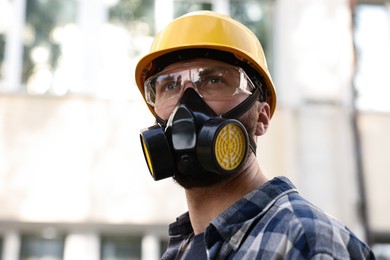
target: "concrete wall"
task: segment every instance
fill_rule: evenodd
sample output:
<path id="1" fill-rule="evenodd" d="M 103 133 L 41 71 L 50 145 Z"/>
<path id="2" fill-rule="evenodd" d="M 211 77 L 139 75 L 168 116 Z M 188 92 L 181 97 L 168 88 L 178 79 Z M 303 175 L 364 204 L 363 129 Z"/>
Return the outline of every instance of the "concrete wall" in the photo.
<path id="1" fill-rule="evenodd" d="M 186 207 L 179 188 L 169 180 L 156 184 L 149 175 L 139 142 L 139 130 L 152 124 L 153 120 L 148 114 L 143 104 L 120 100 L 113 101 L 76 97 L 55 98 L 3 95 L 0 99 L 1 140 L 0 144 L 1 164 L 0 203 L 2 207 L 0 219 L 13 219 L 29 221 L 61 221 L 72 222 L 85 221 L 146 223 L 167 222 Z"/>

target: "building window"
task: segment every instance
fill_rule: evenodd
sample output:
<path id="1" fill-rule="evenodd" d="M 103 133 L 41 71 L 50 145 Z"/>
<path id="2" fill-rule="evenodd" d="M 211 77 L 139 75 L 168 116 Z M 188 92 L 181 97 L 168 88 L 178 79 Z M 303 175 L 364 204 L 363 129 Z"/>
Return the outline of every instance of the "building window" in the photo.
<path id="1" fill-rule="evenodd" d="M 34 94 L 44 94 L 51 91 L 57 92 L 66 90 L 58 88 L 60 81 L 64 79 L 62 74 L 67 73 L 69 68 L 66 65 L 67 58 L 63 55 L 70 54 L 67 49 L 70 41 L 70 35 L 66 35 L 75 23 L 76 13 L 76 3 L 74 0 L 68 1 L 59 0 L 47 1 L 31 0 L 26 2 L 26 16 L 24 32 L 23 47 L 22 85 L 26 86 L 28 92 Z"/>
<path id="2" fill-rule="evenodd" d="M 174 17 L 178 17 L 188 12 L 202 10 L 213 10 L 213 6 L 211 2 L 212 1 L 189 1 L 179 0 L 175 0 L 174 3 Z"/>
<path id="3" fill-rule="evenodd" d="M 362 135 L 362 142 L 363 162 L 366 182 L 369 225 L 371 231 L 370 238 L 373 251 L 378 259 L 390 259 L 390 226 L 388 220 L 389 212 L 381 206 L 387 203 L 389 197 L 386 192 L 388 186 L 386 180 L 389 154 L 388 149 L 388 131 L 390 124 L 390 103 L 387 99 L 390 95 L 390 76 L 388 72 L 390 65 L 390 7 L 387 1 L 358 1 L 355 10 L 355 26 L 354 30 L 357 66 L 354 82 L 357 94 L 356 101 L 357 108 L 361 111 L 359 119 L 359 124 Z"/>
<path id="4" fill-rule="evenodd" d="M 388 71 L 390 64 L 390 10 L 388 5 L 360 4 L 356 8 L 356 18 L 355 39 L 357 55 L 357 74 L 355 80 L 355 84 L 358 94 L 357 104 L 359 109 L 367 111 L 386 112 L 390 112 L 390 102 L 387 101 L 390 94 L 390 75 Z"/>
<path id="5" fill-rule="evenodd" d="M 272 1 L 260 2 L 256 1 L 220 0 L 199 0 L 195 1 L 173 0 L 151 0 L 135 1 L 131 0 L 99 1 L 55 0 L 51 1 L 27 0 L 12 1 L 8 0 L 0 0 L 0 92 L 23 92 L 34 95 L 49 95 L 60 96 L 72 93 L 73 94 L 89 95 L 106 98 L 133 98 L 138 90 L 134 86 L 133 72 L 139 57 L 147 52 L 157 31 L 172 19 L 190 11 L 203 10 L 212 10 L 229 14 L 254 30 L 257 35 L 265 35 L 269 24 L 266 23 Z M 262 36 L 265 52 L 270 45 Z M 163 11 L 154 10 L 163 8 Z"/>
<path id="6" fill-rule="evenodd" d="M 108 21 L 113 24 L 127 29 L 133 32 L 140 30 L 139 26 L 141 26 L 143 29 L 142 33 L 149 35 L 155 34 L 154 25 L 154 0 L 135 1 L 127 0 L 121 0 L 119 1 L 114 1 L 117 3 L 109 7 Z"/>
<path id="7" fill-rule="evenodd" d="M 258 38 L 260 40 L 268 61 L 268 65 L 272 68 L 271 63 L 272 58 L 271 56 L 272 36 L 270 30 L 272 26 L 272 22 L 274 1 L 259 1 L 251 0 L 247 1 L 235 0 L 230 0 L 230 15 L 235 19 L 239 21 L 248 27 L 252 31 L 253 31 Z"/>
<path id="8" fill-rule="evenodd" d="M 3 64 L 4 60 L 5 46 L 5 34 L 3 33 L 2 32 L 0 27 L 0 82 L 3 78 Z"/>
<path id="9" fill-rule="evenodd" d="M 245 25 L 256 34 L 255 35 L 261 40 L 262 46 L 266 55 L 269 67 L 272 69 L 272 58 L 271 54 L 272 39 L 270 30 L 272 23 L 274 1 L 270 0 L 261 2 L 254 0 L 243 1 L 239 0 L 214 1 L 212 0 L 206 1 L 204 0 L 194 1 L 174 0 L 174 17 L 178 17 L 190 11 L 207 10 L 212 10 L 227 13 L 232 17 Z"/>
<path id="10" fill-rule="evenodd" d="M 4 79 L 4 64 L 6 49 L 6 38 L 9 31 L 11 27 L 11 5 L 9 1 L 7 0 L 0 0 L 0 91 L 1 89 L 1 84 Z"/>
<path id="11" fill-rule="evenodd" d="M 141 259 L 142 237 L 132 236 L 121 236 L 101 236 L 101 260 L 136 260 Z"/>
<path id="12" fill-rule="evenodd" d="M 136 1 L 129 0 L 107 1 L 95 1 L 59 0 L 47 1 L 33 0 L 29 1 L 25 0 L 16 1 L 0 0 L 0 91 L 7 92 L 24 92 L 35 95 L 54 95 L 59 96 L 71 93 L 108 97 L 114 95 L 118 97 L 128 97 L 132 96 L 129 90 L 133 82 L 131 71 L 139 56 L 147 51 L 152 41 L 152 36 L 155 32 L 154 25 L 154 0 Z"/>
<path id="13" fill-rule="evenodd" d="M 42 260 L 46 259 L 55 260 L 62 260 L 64 251 L 64 238 L 60 236 L 60 237 L 55 236 L 53 237 L 46 237 L 42 236 L 25 234 L 26 235 L 22 235 L 21 242 L 20 256 L 20 260 Z"/>
<path id="14" fill-rule="evenodd" d="M 101 58 L 95 62 L 85 61 L 87 67 L 95 66 L 96 63 L 101 64 L 94 70 L 98 73 L 92 73 L 91 77 L 95 77 L 96 81 L 89 81 L 93 87 L 92 93 L 100 97 L 127 98 L 133 98 L 138 89 L 134 87 L 133 71 L 140 56 L 149 50 L 151 44 L 155 33 L 155 16 L 154 12 L 155 4 L 155 0 L 145 0 L 141 1 L 127 0 L 121 0 L 117 1 L 110 1 L 116 4 L 108 7 L 106 21 L 103 25 L 99 38 L 99 48 L 96 54 Z"/>

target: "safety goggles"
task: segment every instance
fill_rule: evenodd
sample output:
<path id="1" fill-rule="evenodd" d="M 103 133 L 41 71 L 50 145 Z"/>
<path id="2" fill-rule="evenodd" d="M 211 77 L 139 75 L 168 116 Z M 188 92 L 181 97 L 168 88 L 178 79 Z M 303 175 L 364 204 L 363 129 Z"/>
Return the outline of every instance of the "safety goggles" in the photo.
<path id="1" fill-rule="evenodd" d="M 153 107 L 160 106 L 166 103 L 177 103 L 185 89 L 188 87 L 193 87 L 201 97 L 206 100 L 216 100 L 234 96 L 239 94 L 250 95 L 255 88 L 254 85 L 243 69 L 239 67 L 227 65 L 220 65 L 194 64 L 189 65 L 178 68 L 165 70 L 147 79 L 144 85 L 146 101 Z"/>

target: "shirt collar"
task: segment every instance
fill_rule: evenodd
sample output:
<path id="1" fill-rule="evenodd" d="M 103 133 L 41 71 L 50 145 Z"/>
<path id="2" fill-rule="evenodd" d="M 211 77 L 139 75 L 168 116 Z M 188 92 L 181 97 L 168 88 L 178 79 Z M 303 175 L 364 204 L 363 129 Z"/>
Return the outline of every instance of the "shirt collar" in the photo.
<path id="1" fill-rule="evenodd" d="M 210 222 L 211 224 L 206 231 L 206 238 L 211 244 L 222 238 L 224 240 L 234 249 L 238 248 L 247 231 L 255 220 L 264 215 L 271 206 L 282 196 L 291 192 L 297 192 L 295 186 L 285 177 L 276 177 L 246 195 Z M 193 232 L 188 212 L 187 212 L 177 218 L 176 222 L 172 223 L 169 227 L 169 234 L 171 238 L 181 240 L 189 237 Z"/>
<path id="2" fill-rule="evenodd" d="M 188 211 L 177 218 L 175 222 L 174 222 L 169 225 L 169 236 L 172 237 L 183 238 L 188 236 L 192 234 L 193 232 L 193 230 L 190 221 L 189 215 Z"/>
<path id="3" fill-rule="evenodd" d="M 219 236 L 227 242 L 233 249 L 237 249 L 241 243 L 242 240 L 254 221 L 263 216 L 272 205 L 282 196 L 291 192 L 297 192 L 295 186 L 285 177 L 277 177 L 267 182 L 263 185 L 249 193 L 242 198 L 214 219 L 212 220 L 211 225 L 215 228 L 209 228 L 210 236 L 218 237 Z M 217 231 L 220 234 L 212 234 Z"/>

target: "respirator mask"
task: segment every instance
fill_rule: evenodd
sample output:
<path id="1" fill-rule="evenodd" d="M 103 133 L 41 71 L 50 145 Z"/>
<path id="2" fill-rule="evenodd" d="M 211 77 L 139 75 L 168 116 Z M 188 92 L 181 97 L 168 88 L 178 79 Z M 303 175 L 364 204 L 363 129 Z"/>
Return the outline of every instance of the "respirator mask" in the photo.
<path id="1" fill-rule="evenodd" d="M 178 172 L 184 174 L 195 175 L 201 170 L 216 174 L 231 174 L 238 171 L 244 163 L 250 148 L 255 154 L 256 146 L 252 136 L 248 135 L 247 131 L 241 122 L 236 120 L 249 109 L 259 97 L 260 91 L 251 81 L 244 71 L 238 67 L 228 65 L 224 66 L 209 66 L 208 65 L 190 64 L 175 70 L 167 70 L 150 77 L 145 83 L 145 93 L 146 101 L 155 108 L 157 123 L 149 128 L 141 130 L 140 137 L 145 159 L 152 177 L 156 180 L 172 177 Z M 204 100 L 225 100 L 235 95 L 242 95 L 244 100 L 226 114 L 218 115 L 208 106 Z M 170 114 L 166 120 L 161 119 L 159 114 Z"/>

